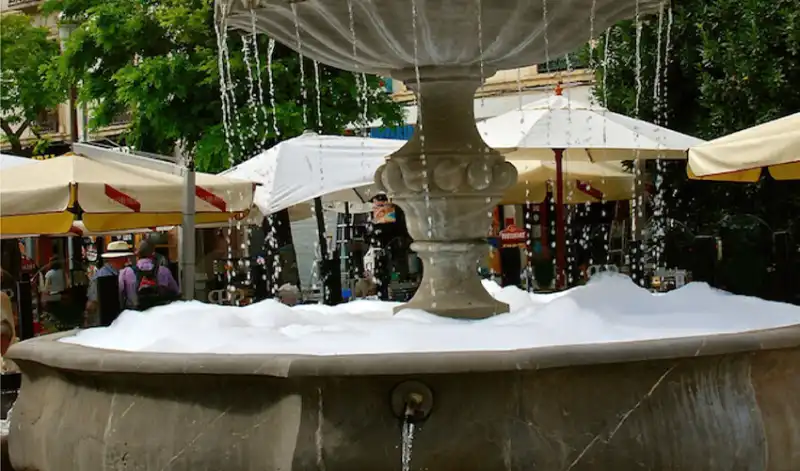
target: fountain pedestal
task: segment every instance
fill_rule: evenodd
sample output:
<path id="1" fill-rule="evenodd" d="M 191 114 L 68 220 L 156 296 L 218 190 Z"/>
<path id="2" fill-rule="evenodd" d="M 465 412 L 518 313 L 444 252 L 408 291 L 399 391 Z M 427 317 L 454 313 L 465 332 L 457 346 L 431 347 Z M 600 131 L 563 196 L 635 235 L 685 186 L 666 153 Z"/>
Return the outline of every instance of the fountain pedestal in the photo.
<path id="1" fill-rule="evenodd" d="M 473 105 L 474 92 L 483 83 L 479 68 L 422 68 L 418 70 L 397 72 L 392 75 L 404 81 L 417 95 L 419 104 L 418 122 L 414 136 L 375 173 L 376 184 L 388 193 L 405 212 L 408 230 L 415 243 L 411 246 L 423 260 L 424 268 L 421 285 L 411 301 L 397 309 L 412 308 L 421 309 L 444 316 L 462 318 L 482 318 L 508 311 L 508 306 L 492 298 L 482 286 L 477 274 L 477 265 L 481 257 L 486 255 L 486 240 L 492 221 L 492 210 L 500 201 L 505 190 L 516 182 L 517 170 L 497 152 L 487 147 L 476 128 Z"/>

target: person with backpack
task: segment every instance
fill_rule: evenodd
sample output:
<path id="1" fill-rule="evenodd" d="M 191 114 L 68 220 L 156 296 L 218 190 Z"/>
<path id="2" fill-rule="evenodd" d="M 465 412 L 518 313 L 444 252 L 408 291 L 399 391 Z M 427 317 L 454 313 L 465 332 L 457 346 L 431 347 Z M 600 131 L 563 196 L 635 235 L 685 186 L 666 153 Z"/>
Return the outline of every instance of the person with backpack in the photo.
<path id="1" fill-rule="evenodd" d="M 156 306 L 165 305 L 180 298 L 180 292 L 177 282 L 168 268 L 159 264 L 155 258 L 155 249 L 150 241 L 142 241 L 138 247 L 136 264 L 120 271 L 119 276 L 120 297 L 125 308 L 143 311 Z"/>

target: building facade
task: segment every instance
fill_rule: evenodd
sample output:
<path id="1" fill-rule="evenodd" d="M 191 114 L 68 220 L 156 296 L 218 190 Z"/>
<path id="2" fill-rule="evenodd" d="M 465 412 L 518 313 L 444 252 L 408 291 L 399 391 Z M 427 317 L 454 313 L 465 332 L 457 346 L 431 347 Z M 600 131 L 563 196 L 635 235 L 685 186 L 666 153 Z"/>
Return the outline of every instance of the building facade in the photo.
<path id="1" fill-rule="evenodd" d="M 507 112 L 546 97 L 552 93 L 557 84 L 561 83 L 564 88 L 564 95 L 579 100 L 587 102 L 591 101 L 594 73 L 578 57 L 576 53 L 545 63 L 522 68 L 500 71 L 485 80 L 485 84 L 476 92 L 474 107 L 476 120 L 481 121 Z M 369 137 L 408 140 L 413 133 L 413 127 L 417 119 L 416 97 L 401 81 L 385 78 L 384 82 L 387 90 L 396 102 L 404 104 L 405 125 L 397 127 L 385 127 L 378 123 L 370 123 Z"/>

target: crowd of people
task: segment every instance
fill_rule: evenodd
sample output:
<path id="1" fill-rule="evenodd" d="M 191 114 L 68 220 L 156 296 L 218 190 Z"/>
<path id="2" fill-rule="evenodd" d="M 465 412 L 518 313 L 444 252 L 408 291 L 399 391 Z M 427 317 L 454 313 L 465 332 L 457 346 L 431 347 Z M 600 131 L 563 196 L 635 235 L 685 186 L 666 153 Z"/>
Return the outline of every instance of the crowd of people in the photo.
<path id="1" fill-rule="evenodd" d="M 144 310 L 180 299 L 181 291 L 179 285 L 169 267 L 169 260 L 155 251 L 155 245 L 149 240 L 142 240 L 135 249 L 127 241 L 118 240 L 108 243 L 101 255 L 102 263 L 89 280 L 83 282 L 86 289 L 85 298 L 74 298 L 71 293 L 74 284 L 73 275 L 64 267 L 64 261 L 55 256 L 46 264 L 34 272 L 31 277 L 33 289 L 40 294 L 40 312 L 51 314 L 66 310 L 76 310 L 77 325 L 95 326 L 100 324 L 100 280 L 106 277 L 116 277 L 120 310 Z M 376 299 L 378 295 L 378 284 L 370 272 L 366 270 L 359 278 L 347 300 L 366 299 Z M 295 284 L 287 283 L 277 288 L 276 299 L 287 306 L 295 306 L 304 302 L 302 291 Z M 4 320 L 2 334 L 4 351 L 16 336 L 13 327 L 11 308 L 4 305 L 3 315 L 9 318 Z M 9 296 L 3 292 L 5 305 L 10 303 Z M 85 307 L 82 300 L 86 298 Z"/>
<path id="2" fill-rule="evenodd" d="M 152 243 L 147 240 L 141 242 L 135 252 L 127 242 L 119 240 L 109 243 L 102 255 L 103 265 L 95 274 L 90 281 L 85 312 L 87 326 L 99 324 L 98 313 L 99 307 L 98 284 L 100 278 L 112 276 L 118 278 L 118 289 L 120 308 L 144 310 L 179 299 L 180 291 L 178 284 L 168 266 L 168 260 L 156 252 Z"/>

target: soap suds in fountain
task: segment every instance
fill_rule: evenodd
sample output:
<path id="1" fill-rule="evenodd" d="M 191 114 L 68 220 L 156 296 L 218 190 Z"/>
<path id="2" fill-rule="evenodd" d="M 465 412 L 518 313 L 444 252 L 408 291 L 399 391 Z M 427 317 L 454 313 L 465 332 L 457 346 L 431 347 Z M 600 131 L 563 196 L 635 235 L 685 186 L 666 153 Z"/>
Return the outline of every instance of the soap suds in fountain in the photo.
<path id="1" fill-rule="evenodd" d="M 721 292 L 701 283 L 693 283 L 672 292 L 656 295 L 636 286 L 630 279 L 621 275 L 603 274 L 593 279 L 585 286 L 554 294 L 531 294 L 512 287 L 502 288 L 487 280 L 483 284 L 494 297 L 510 305 L 511 312 L 482 320 L 468 321 L 441 317 L 417 310 L 404 310 L 393 316 L 392 310 L 398 303 L 374 301 L 357 301 L 333 307 L 322 305 L 302 305 L 291 308 L 271 300 L 244 307 L 213 306 L 194 301 L 176 303 L 143 312 L 125 311 L 111 326 L 89 329 L 60 341 L 98 348 L 131 351 L 188 353 L 337 355 L 414 352 L 501 351 L 548 346 L 620 342 L 740 332 L 800 324 L 800 307 Z"/>

